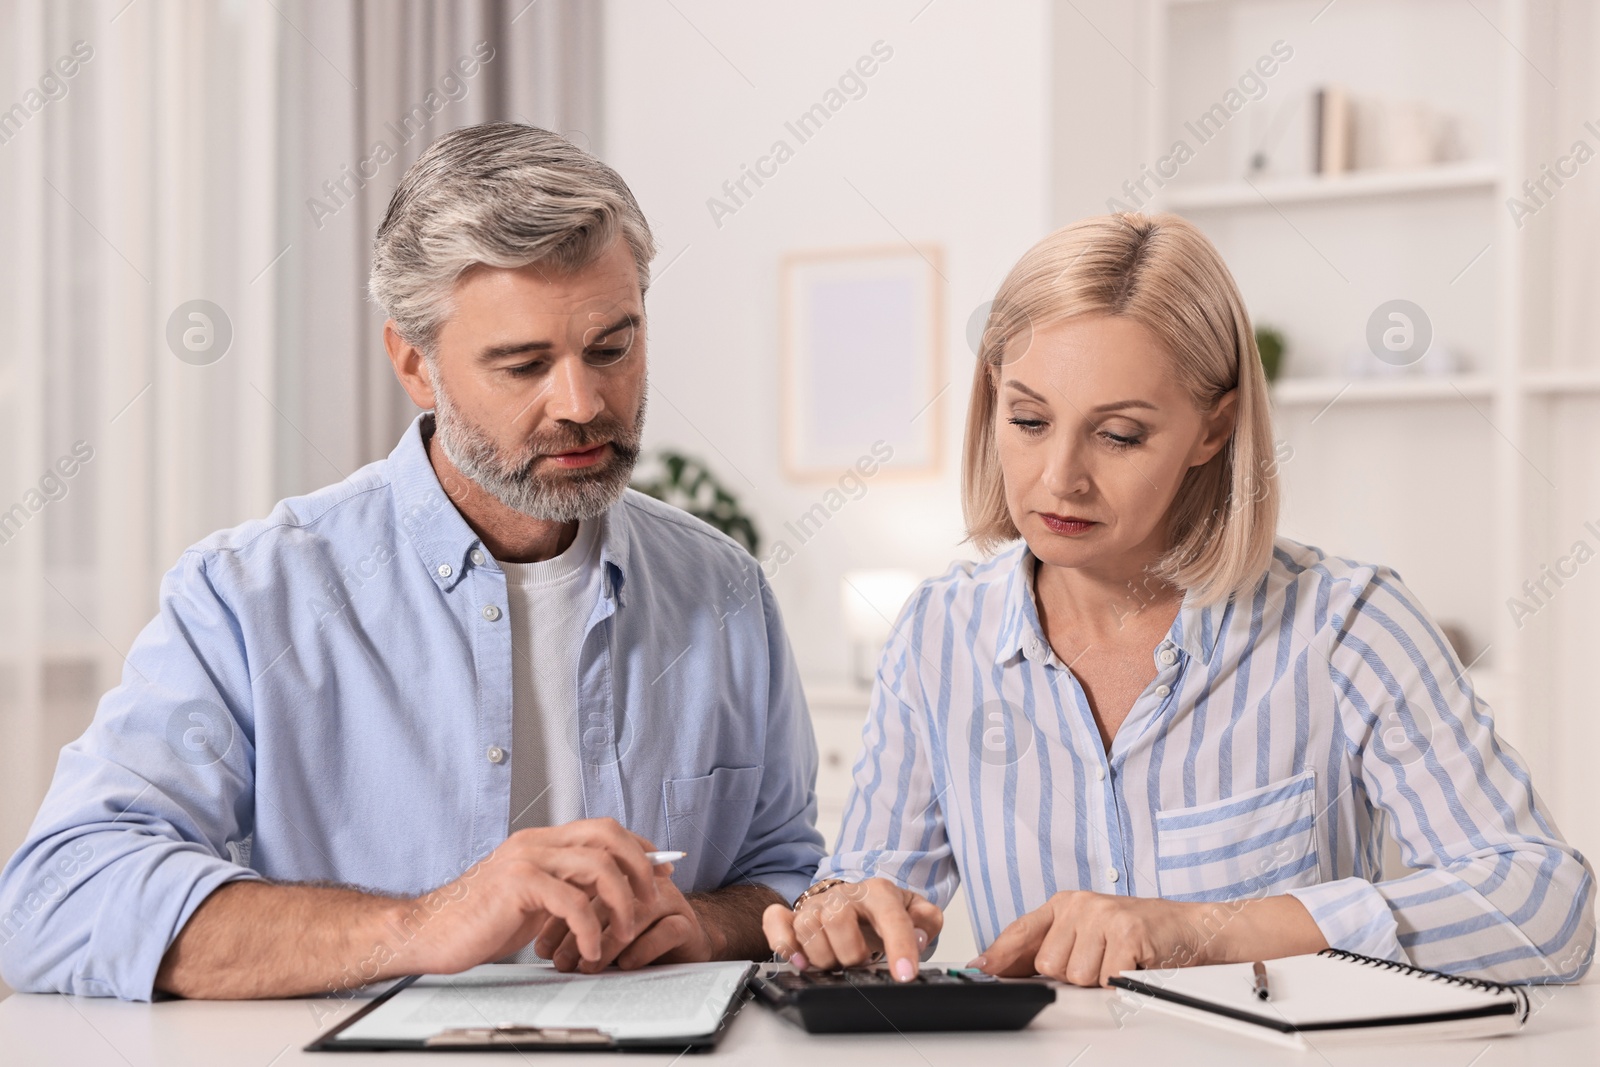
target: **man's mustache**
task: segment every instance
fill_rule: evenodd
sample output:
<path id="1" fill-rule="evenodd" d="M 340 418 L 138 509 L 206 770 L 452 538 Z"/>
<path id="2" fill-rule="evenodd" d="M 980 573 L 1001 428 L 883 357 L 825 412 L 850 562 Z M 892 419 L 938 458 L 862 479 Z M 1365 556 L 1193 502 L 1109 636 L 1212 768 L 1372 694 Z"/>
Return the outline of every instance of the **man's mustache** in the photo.
<path id="1" fill-rule="evenodd" d="M 632 439 L 633 435 L 623 423 L 613 418 L 583 423 L 562 423 L 557 431 L 541 435 L 529 441 L 516 464 L 522 474 L 526 474 L 538 459 L 555 454 L 588 449 L 609 442 L 622 460 L 631 461 L 637 458 L 639 447 Z"/>

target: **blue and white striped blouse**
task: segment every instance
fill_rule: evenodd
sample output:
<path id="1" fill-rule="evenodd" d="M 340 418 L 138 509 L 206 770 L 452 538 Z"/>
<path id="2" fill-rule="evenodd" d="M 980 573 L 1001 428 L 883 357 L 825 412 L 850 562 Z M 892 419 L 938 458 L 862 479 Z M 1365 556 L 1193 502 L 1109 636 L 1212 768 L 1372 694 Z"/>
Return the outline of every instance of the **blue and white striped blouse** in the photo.
<path id="1" fill-rule="evenodd" d="M 945 905 L 964 879 L 978 943 L 987 946 L 1009 922 L 1069 888 L 1182 900 L 1225 900 L 1290 892 L 1304 903 L 1331 946 L 1445 971 L 1529 981 L 1570 980 L 1586 971 L 1595 940 L 1593 871 L 1540 808 L 1521 758 L 1495 734 L 1491 715 L 1437 627 L 1392 570 L 1327 556 L 1319 550 L 1279 538 L 1271 568 L 1252 593 L 1206 608 L 1185 600 L 1167 637 L 1152 651 L 1157 675 L 1137 700 L 1106 753 L 1082 688 L 1043 635 L 1032 591 L 1033 557 L 1022 542 L 981 564 L 961 562 L 914 593 L 884 651 L 839 840 L 817 878 L 882 876 Z M 1386 879 L 1380 865 L 1384 822 L 1413 873 Z"/>

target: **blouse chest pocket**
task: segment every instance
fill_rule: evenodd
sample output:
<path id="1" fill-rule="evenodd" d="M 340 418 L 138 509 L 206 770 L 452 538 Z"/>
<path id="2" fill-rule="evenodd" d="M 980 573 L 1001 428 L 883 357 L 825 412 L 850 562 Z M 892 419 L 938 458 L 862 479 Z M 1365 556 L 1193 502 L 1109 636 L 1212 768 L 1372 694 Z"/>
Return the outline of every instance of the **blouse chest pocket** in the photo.
<path id="1" fill-rule="evenodd" d="M 1223 800 L 1187 808 L 1162 810 L 1156 814 L 1157 865 L 1160 896 L 1175 900 L 1224 900 L 1280 894 L 1290 888 L 1315 884 L 1321 880 L 1316 833 L 1315 771 L 1309 768 L 1296 776 Z"/>

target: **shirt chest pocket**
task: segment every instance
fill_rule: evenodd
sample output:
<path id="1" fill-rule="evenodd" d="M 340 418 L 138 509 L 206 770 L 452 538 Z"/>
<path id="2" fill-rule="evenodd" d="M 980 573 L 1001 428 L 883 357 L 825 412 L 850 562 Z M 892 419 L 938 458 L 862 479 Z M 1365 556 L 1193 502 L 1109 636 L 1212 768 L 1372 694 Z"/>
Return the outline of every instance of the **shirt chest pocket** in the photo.
<path id="1" fill-rule="evenodd" d="M 1224 900 L 1280 894 L 1290 888 L 1314 884 L 1321 880 L 1316 831 L 1315 770 L 1310 770 L 1258 789 L 1199 806 L 1159 811 L 1156 816 L 1157 866 L 1160 896 L 1175 900 Z"/>
<path id="2" fill-rule="evenodd" d="M 672 880 L 686 891 L 701 891 L 719 887 L 731 876 L 734 860 L 743 850 L 758 796 L 762 772 L 761 767 L 717 767 L 711 774 L 693 778 L 664 780 L 663 789 L 667 829 L 666 849 L 688 852 L 687 858 L 676 863 Z"/>

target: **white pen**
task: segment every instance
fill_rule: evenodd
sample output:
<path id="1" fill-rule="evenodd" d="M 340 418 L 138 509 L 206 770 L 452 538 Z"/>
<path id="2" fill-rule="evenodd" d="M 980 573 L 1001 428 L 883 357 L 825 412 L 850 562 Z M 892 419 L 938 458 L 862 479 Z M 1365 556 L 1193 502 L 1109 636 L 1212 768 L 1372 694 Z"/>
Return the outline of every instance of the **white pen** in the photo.
<path id="1" fill-rule="evenodd" d="M 687 853 L 683 851 L 648 851 L 644 854 L 652 865 L 661 865 L 681 860 L 687 858 Z"/>

